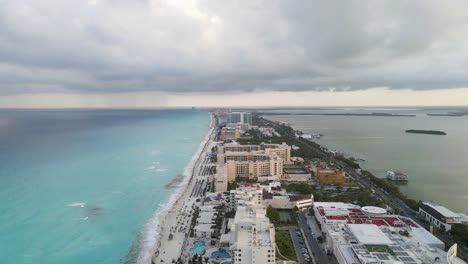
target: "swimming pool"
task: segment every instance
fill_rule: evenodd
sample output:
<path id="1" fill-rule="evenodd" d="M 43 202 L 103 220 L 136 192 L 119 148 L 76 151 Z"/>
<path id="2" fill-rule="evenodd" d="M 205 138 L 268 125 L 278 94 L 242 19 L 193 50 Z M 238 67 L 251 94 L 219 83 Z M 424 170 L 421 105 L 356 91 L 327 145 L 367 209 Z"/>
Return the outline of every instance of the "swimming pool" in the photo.
<path id="1" fill-rule="evenodd" d="M 195 241 L 193 244 L 192 249 L 191 247 L 190 251 L 192 255 L 198 254 L 199 255 L 203 254 L 203 253 L 207 248 L 207 247 L 204 241 Z"/>
<path id="2" fill-rule="evenodd" d="M 223 249 L 219 249 L 219 250 L 212 253 L 211 255 L 211 259 L 226 259 L 231 258 L 230 254 L 225 250 Z"/>

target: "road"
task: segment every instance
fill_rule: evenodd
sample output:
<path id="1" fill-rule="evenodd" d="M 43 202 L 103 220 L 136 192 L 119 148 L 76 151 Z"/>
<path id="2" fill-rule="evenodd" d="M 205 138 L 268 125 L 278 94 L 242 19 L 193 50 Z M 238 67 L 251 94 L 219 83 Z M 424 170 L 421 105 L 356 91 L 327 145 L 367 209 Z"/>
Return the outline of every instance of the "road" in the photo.
<path id="1" fill-rule="evenodd" d="M 386 192 L 378 186 L 365 177 L 359 174 L 352 168 L 346 164 L 339 160 L 336 160 L 333 155 L 322 150 L 312 146 L 308 144 L 303 144 L 311 150 L 320 152 L 332 162 L 336 164 L 340 167 L 346 170 L 347 174 L 353 178 L 356 182 L 365 188 L 374 190 L 373 193 L 387 204 L 394 209 L 399 208 L 401 215 L 406 216 L 410 218 L 421 226 L 426 227 L 427 223 L 423 222 L 418 218 L 418 214 L 404 202 L 398 198 L 393 197 Z M 292 142 L 310 143 L 308 142 L 310 141 L 295 137 L 294 133 L 285 132 L 283 136 L 290 137 Z M 282 131 L 282 130 L 278 123 L 267 119 L 262 119 L 265 120 L 266 126 L 271 126 L 278 131 Z M 446 243 L 447 243 L 448 239 L 447 235 L 436 234 L 437 237 Z M 461 248 L 464 254 L 468 255 L 468 250 Z"/>
<path id="2" fill-rule="evenodd" d="M 312 257 L 312 256 L 306 246 L 302 237 L 302 235 L 300 236 L 298 236 L 296 232 L 297 232 L 298 229 L 295 227 L 289 227 L 289 232 L 293 242 L 297 258 L 297 259 L 300 264 L 311 263 L 310 261 L 308 262 L 304 259 L 303 252 L 302 248 L 306 248 L 307 252 L 308 255 Z"/>
<path id="3" fill-rule="evenodd" d="M 308 247 L 312 254 L 315 259 L 316 263 L 323 264 L 327 264 L 328 260 L 324 253 L 320 248 L 318 243 L 315 239 L 311 233 L 309 229 L 309 226 L 305 217 L 305 212 L 299 212 L 298 215 L 298 224 L 302 231 L 304 238 L 306 241 Z"/>

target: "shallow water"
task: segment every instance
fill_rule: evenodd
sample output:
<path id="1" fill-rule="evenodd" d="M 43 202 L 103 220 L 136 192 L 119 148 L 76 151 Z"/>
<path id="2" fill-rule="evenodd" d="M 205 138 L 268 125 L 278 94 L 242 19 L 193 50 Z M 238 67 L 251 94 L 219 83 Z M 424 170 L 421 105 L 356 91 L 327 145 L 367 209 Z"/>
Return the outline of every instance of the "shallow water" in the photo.
<path id="1" fill-rule="evenodd" d="M 433 200 L 442 204 L 453 210 L 468 213 L 468 116 L 458 117 L 429 116 L 425 113 L 444 113 L 455 110 L 442 108 L 428 109 L 382 109 L 378 108 L 370 109 L 362 109 L 351 108 L 340 110 L 332 110 L 328 109 L 308 112 L 364 113 L 381 112 L 399 114 L 415 114 L 416 117 L 343 116 L 303 116 L 295 115 L 265 116 L 269 119 L 289 123 L 296 129 L 309 133 L 320 133 L 324 136 L 316 142 L 334 150 L 340 150 L 351 156 L 365 158 L 366 162 L 360 163 L 363 167 L 373 172 L 376 176 L 384 177 L 387 170 L 399 170 L 409 175 L 409 183 L 405 186 L 401 186 L 401 190 L 414 199 Z M 447 132 L 446 136 L 415 134 L 404 133 L 408 129 L 418 129 L 439 130 Z M 296 112 L 306 112 L 301 109 Z"/>
<path id="2" fill-rule="evenodd" d="M 139 238 L 144 226 L 175 189 L 164 188 L 175 177 L 181 174 L 210 127 L 208 113 L 184 110 L 80 110 L 27 110 L 0 110 L 0 263 L 118 263 L 125 258 L 131 248 L 138 248 Z"/>

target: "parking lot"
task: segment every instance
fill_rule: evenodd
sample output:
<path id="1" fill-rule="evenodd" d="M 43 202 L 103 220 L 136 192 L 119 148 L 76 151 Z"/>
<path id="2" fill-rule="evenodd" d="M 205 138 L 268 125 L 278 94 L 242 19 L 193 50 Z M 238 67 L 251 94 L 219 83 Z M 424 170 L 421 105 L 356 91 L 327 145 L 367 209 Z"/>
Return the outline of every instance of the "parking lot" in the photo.
<path id="1" fill-rule="evenodd" d="M 303 238 L 299 228 L 293 227 L 289 227 L 289 232 L 291 236 L 294 246 L 297 258 L 299 263 L 312 263 L 312 257 L 309 252 Z"/>

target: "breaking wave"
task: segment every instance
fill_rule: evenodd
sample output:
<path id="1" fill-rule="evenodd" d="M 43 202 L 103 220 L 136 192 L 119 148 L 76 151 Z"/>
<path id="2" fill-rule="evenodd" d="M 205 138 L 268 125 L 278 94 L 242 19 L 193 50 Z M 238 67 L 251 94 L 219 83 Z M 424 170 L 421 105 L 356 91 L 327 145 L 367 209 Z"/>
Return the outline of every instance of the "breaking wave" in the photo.
<path id="1" fill-rule="evenodd" d="M 213 120 L 211 120 L 210 129 L 203 140 L 200 144 L 196 152 L 184 170 L 183 174 L 184 178 L 175 191 L 169 198 L 167 202 L 161 203 L 158 209 L 145 225 L 139 241 L 138 250 L 134 263 L 141 264 L 147 264 L 151 263 L 153 255 L 157 248 L 157 244 L 161 229 L 161 225 L 164 221 L 170 208 L 172 208 L 175 203 L 184 191 L 184 187 L 188 184 L 197 159 L 200 157 L 204 146 L 208 141 L 211 134 L 214 128 L 213 125 Z"/>

